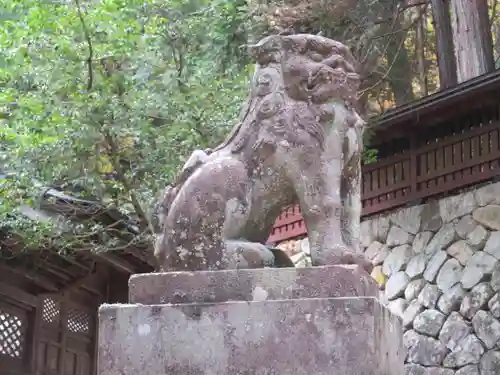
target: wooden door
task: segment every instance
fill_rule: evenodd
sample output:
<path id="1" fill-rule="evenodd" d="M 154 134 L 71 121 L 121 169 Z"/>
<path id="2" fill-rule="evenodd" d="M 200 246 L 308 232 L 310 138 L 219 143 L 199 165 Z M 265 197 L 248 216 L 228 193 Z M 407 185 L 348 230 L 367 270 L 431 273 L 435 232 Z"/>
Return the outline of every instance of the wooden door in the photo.
<path id="1" fill-rule="evenodd" d="M 67 297 L 47 296 L 43 298 L 40 331 L 40 337 L 37 348 L 37 375 L 93 375 L 94 369 L 93 363 L 94 359 L 95 331 L 95 321 L 97 310 L 97 306 L 84 307 L 73 302 Z"/>

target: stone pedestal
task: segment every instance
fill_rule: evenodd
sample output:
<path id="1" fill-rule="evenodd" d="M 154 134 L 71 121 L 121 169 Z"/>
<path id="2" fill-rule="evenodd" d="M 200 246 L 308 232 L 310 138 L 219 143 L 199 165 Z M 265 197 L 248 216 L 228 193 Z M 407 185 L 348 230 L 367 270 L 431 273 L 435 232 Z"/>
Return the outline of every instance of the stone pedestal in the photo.
<path id="1" fill-rule="evenodd" d="M 371 278 L 355 267 L 329 266 L 297 269 L 271 269 L 228 271 L 188 272 L 136 275 L 129 280 L 130 304 L 104 305 L 100 308 L 98 375 L 272 375 L 403 375 L 402 323 L 377 301 L 378 290 Z"/>

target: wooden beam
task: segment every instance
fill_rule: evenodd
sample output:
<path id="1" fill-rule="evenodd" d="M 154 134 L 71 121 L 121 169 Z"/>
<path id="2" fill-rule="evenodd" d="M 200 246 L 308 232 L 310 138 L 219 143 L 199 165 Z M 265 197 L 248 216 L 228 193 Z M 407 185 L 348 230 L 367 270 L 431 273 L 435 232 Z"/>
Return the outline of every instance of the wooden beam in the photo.
<path id="1" fill-rule="evenodd" d="M 35 295 L 30 294 L 23 290 L 7 284 L 3 282 L 0 282 L 0 295 L 7 297 L 15 301 L 18 301 L 28 306 L 33 307 L 37 307 L 37 299 Z"/>
<path id="2" fill-rule="evenodd" d="M 39 357 L 38 354 L 38 345 L 40 345 L 40 339 L 42 319 L 43 309 L 43 299 L 38 297 L 37 301 L 37 305 L 30 313 L 31 324 L 29 326 L 29 337 L 31 338 L 29 341 L 29 351 L 30 355 L 29 362 L 30 374 L 36 375 L 41 373 L 41 371 L 38 367 L 37 361 Z"/>
<path id="3" fill-rule="evenodd" d="M 61 258 L 65 261 L 77 267 L 82 269 L 84 271 L 89 269 L 90 268 L 88 264 L 86 264 L 85 260 L 89 260 L 92 262 L 91 258 L 87 256 L 87 258 L 83 260 L 81 256 L 79 261 L 76 257 L 68 256 L 66 256 L 58 254 L 60 258 Z"/>
<path id="4" fill-rule="evenodd" d="M 61 270 L 57 270 L 56 268 L 58 268 L 53 264 L 47 264 L 43 267 L 41 267 L 42 269 L 51 274 L 59 278 L 64 282 L 69 282 L 67 281 L 71 280 L 71 277 L 65 273 L 61 272 Z"/>
<path id="5" fill-rule="evenodd" d="M 153 255 L 153 251 L 152 249 L 148 249 L 143 252 L 140 249 L 136 248 L 130 248 L 125 250 L 128 253 L 132 255 L 140 260 L 144 263 L 152 267 L 156 267 L 156 261 Z"/>
<path id="6" fill-rule="evenodd" d="M 92 363 L 92 374 L 98 374 L 98 365 L 99 333 L 99 323 L 98 314 L 96 313 L 93 317 L 92 321 L 93 323 L 92 327 L 94 334 L 92 335 L 93 341 L 93 355 L 91 363 Z M 96 264 L 97 273 L 102 279 L 104 288 L 101 287 L 101 292 L 99 295 L 99 305 L 108 301 L 107 297 L 109 274 L 109 267 L 102 264 Z"/>
<path id="7" fill-rule="evenodd" d="M 58 364 L 58 375 L 64 375 L 66 369 L 65 362 L 67 355 L 67 349 L 68 327 L 68 314 L 69 308 L 68 304 L 69 298 L 69 293 L 63 293 L 61 298 L 60 321 L 60 325 L 61 331 L 60 336 L 60 340 Z"/>
<path id="8" fill-rule="evenodd" d="M 58 292 L 59 290 L 56 283 L 47 278 L 42 275 L 39 275 L 28 270 L 23 267 L 18 268 L 10 267 L 6 265 L 0 264 L 0 271 L 8 273 L 9 272 L 13 272 L 22 276 L 41 287 L 51 292 Z"/>
<path id="9" fill-rule="evenodd" d="M 102 294 L 102 291 L 105 280 L 105 275 L 101 269 L 104 265 L 97 264 L 94 270 L 90 273 L 78 279 L 62 288 L 60 292 L 65 292 L 73 290 L 80 288 L 84 288 L 93 292 L 97 294 Z"/>
<path id="10" fill-rule="evenodd" d="M 96 274 L 94 278 L 90 279 L 82 285 L 82 288 L 100 296 L 99 298 L 103 299 L 106 295 L 107 281 L 109 277 L 109 265 L 102 263 L 96 263 Z"/>
<path id="11" fill-rule="evenodd" d="M 110 254 L 102 253 L 98 253 L 97 257 L 102 259 L 115 268 L 123 272 L 125 272 L 129 274 L 133 274 L 136 273 L 136 268 L 130 263 L 124 260 L 114 256 Z"/>
<path id="12" fill-rule="evenodd" d="M 443 106 L 450 106 L 455 105 L 461 101 L 467 102 L 469 98 L 473 98 L 479 96 L 483 98 L 487 97 L 486 93 L 490 94 L 493 91 L 499 90 L 500 86 L 500 69 L 491 73 L 483 75 L 465 82 L 446 90 L 441 91 L 410 103 L 390 110 L 369 120 L 370 125 L 376 132 L 378 128 L 385 128 L 390 127 L 397 122 L 411 121 L 417 114 L 424 115 L 433 112 L 439 112 Z"/>

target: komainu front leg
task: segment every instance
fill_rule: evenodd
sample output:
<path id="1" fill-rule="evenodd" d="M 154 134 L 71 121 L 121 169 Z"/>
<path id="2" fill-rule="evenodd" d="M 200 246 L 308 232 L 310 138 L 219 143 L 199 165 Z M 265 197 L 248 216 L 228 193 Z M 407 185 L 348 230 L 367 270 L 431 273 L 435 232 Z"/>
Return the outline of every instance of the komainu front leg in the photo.
<path id="1" fill-rule="evenodd" d="M 345 223 L 343 219 L 344 213 L 343 202 L 340 195 L 341 175 L 341 160 L 329 164 L 330 169 L 338 168 L 339 173 L 332 173 L 325 177 L 319 177 L 321 173 L 312 173 L 314 170 L 305 171 L 296 185 L 296 189 L 303 216 L 306 224 L 310 243 L 312 262 L 313 266 L 341 264 L 354 264 L 358 265 L 370 273 L 373 267 L 371 263 L 365 259 L 364 255 L 357 252 L 353 243 L 347 241 L 343 234 Z"/>
<path id="2" fill-rule="evenodd" d="M 343 205 L 343 233 L 345 241 L 353 246 L 356 252 L 361 252 L 360 241 L 360 228 L 362 207 L 361 196 L 361 181 L 362 177 L 361 168 L 361 162 L 363 149 L 362 128 L 351 127 L 347 130 L 344 142 L 343 152 L 344 160 L 344 166 L 341 179 L 341 194 Z"/>

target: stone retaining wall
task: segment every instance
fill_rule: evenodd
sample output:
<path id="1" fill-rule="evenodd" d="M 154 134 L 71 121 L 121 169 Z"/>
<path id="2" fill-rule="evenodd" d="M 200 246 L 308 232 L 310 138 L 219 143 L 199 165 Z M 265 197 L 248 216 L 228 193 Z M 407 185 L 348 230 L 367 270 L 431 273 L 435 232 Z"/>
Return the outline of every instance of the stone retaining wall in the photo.
<path id="1" fill-rule="evenodd" d="M 361 225 L 361 241 L 365 253 L 375 266 L 372 276 L 381 284 L 384 291 L 382 295 L 383 301 L 391 311 L 402 318 L 405 329 L 404 339 L 406 351 L 406 375 L 500 375 L 500 183 L 494 183 L 468 192 L 422 205 L 398 210 L 394 212 L 364 221 Z M 310 265 L 308 238 L 295 241 L 289 241 L 278 246 L 288 250 L 300 267 Z"/>

